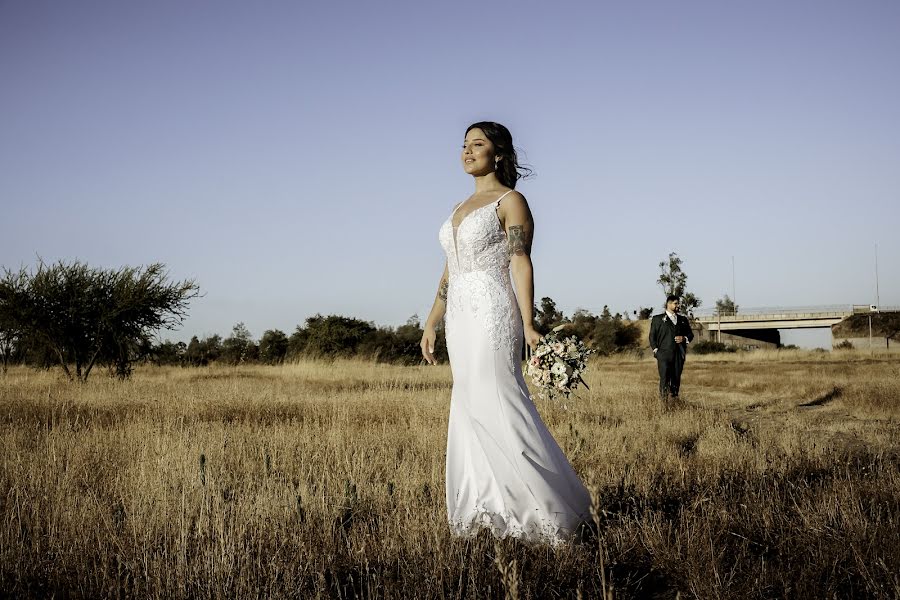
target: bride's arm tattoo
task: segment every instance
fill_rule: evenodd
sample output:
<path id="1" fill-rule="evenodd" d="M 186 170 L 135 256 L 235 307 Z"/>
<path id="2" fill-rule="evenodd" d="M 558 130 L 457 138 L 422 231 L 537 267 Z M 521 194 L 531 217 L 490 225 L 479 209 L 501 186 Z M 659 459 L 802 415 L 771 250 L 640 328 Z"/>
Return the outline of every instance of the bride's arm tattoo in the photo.
<path id="1" fill-rule="evenodd" d="M 530 255 L 531 249 L 532 235 L 530 229 L 523 225 L 513 225 L 508 228 L 508 251 L 510 256 L 517 255 Z"/>
<path id="2" fill-rule="evenodd" d="M 438 297 L 445 302 L 446 302 L 448 295 L 449 285 L 449 281 L 446 279 L 442 279 L 439 288 L 438 293 Z"/>

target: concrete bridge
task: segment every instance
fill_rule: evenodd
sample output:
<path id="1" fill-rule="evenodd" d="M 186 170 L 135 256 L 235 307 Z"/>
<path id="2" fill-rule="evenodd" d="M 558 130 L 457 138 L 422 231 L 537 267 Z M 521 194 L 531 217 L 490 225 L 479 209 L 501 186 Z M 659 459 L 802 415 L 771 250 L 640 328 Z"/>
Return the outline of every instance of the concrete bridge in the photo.
<path id="1" fill-rule="evenodd" d="M 795 307 L 739 308 L 738 314 L 720 314 L 713 310 L 696 311 L 694 316 L 701 326 L 703 338 L 715 341 L 721 341 L 725 338 L 733 342 L 732 336 L 760 342 L 764 345 L 778 345 L 780 341 L 779 329 L 830 328 L 851 316 L 875 312 L 876 308 L 869 305 L 833 305 L 831 306 Z M 882 307 L 884 311 L 900 310 L 900 307 Z"/>

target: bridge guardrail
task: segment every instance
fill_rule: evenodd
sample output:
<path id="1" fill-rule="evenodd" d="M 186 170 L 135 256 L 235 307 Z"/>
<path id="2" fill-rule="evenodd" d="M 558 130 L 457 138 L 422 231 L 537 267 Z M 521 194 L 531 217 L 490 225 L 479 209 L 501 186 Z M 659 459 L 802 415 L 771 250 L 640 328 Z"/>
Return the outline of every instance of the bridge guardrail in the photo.
<path id="1" fill-rule="evenodd" d="M 725 321 L 748 320 L 764 320 L 787 319 L 848 317 L 855 314 L 867 314 L 871 312 L 889 312 L 900 311 L 900 307 L 892 306 L 879 307 L 877 311 L 872 311 L 870 305 L 828 305 L 824 306 L 794 307 L 769 307 L 739 308 L 736 313 L 720 313 L 713 309 L 707 309 L 693 312 L 694 318 L 705 321 L 721 320 Z"/>

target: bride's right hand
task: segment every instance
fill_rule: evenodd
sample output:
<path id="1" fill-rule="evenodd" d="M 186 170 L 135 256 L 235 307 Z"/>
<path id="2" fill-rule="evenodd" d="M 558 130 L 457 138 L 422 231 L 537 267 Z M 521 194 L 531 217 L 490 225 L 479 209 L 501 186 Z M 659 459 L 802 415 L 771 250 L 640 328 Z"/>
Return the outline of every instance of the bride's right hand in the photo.
<path id="1" fill-rule="evenodd" d="M 433 354 L 436 340 L 436 332 L 434 328 L 427 325 L 424 330 L 420 345 L 423 357 L 429 364 L 436 365 L 437 361 Z"/>

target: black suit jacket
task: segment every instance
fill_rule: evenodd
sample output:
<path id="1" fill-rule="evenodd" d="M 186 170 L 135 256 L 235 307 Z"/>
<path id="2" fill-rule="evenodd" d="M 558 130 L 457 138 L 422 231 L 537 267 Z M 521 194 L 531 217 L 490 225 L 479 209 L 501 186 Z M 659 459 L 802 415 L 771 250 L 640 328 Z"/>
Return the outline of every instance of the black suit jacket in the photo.
<path id="1" fill-rule="evenodd" d="M 675 354 L 676 350 L 680 350 L 682 358 L 686 352 L 687 343 L 676 344 L 674 337 L 683 336 L 689 341 L 693 340 L 693 335 L 688 318 L 676 313 L 677 324 L 673 324 L 666 314 L 662 313 L 652 316 L 649 338 L 651 349 L 658 349 L 657 356 Z"/>

